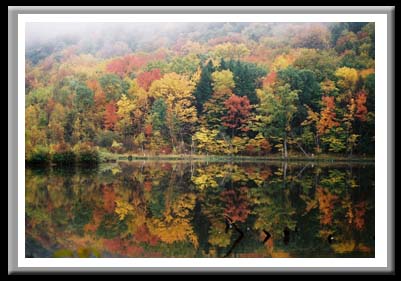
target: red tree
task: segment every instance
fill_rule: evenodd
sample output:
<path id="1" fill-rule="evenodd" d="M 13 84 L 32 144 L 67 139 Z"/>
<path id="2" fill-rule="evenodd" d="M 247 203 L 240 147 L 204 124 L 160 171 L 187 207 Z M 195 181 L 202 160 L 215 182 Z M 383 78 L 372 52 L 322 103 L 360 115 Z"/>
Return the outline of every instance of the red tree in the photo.
<path id="1" fill-rule="evenodd" d="M 105 108 L 104 119 L 104 124 L 106 129 L 108 129 L 113 130 L 116 123 L 118 119 L 118 116 L 116 112 L 117 110 L 116 106 L 114 101 L 110 101 L 106 106 Z"/>
<path id="2" fill-rule="evenodd" d="M 362 121 L 366 121 L 366 116 L 368 112 L 366 105 L 367 96 L 366 92 L 362 90 L 356 95 L 356 110 L 355 117 L 356 117 Z"/>
<path id="3" fill-rule="evenodd" d="M 103 107 L 104 107 L 104 106 L 106 102 L 106 96 L 104 92 L 103 91 L 99 91 L 95 93 L 94 98 L 95 105 L 97 109 L 99 109 Z"/>
<path id="4" fill-rule="evenodd" d="M 326 96 L 322 97 L 322 102 L 325 107 L 322 111 L 321 113 L 321 117 L 317 126 L 318 131 L 319 135 L 323 135 L 326 131 L 333 127 L 338 126 L 339 126 L 339 122 L 335 121 L 336 116 L 335 109 L 334 97 L 333 97 Z"/>
<path id="5" fill-rule="evenodd" d="M 227 111 L 227 115 L 222 117 L 223 122 L 223 126 L 227 127 L 232 129 L 232 134 L 234 135 L 235 130 L 240 130 L 244 132 L 250 130 L 245 125 L 248 121 L 250 115 L 251 107 L 248 97 L 240 97 L 234 94 L 224 102 Z"/>
<path id="6" fill-rule="evenodd" d="M 151 124 L 147 124 L 146 126 L 145 124 L 144 131 L 146 137 L 150 137 L 152 134 L 153 128 Z"/>
<path id="7" fill-rule="evenodd" d="M 221 194 L 221 201 L 224 202 L 225 206 L 224 214 L 230 218 L 234 222 L 244 222 L 247 218 L 250 213 L 250 206 L 248 196 L 248 188 L 244 186 L 238 189 L 232 189 L 224 190 Z"/>
<path id="8" fill-rule="evenodd" d="M 47 103 L 46 106 L 46 111 L 48 115 L 49 117 L 51 113 L 54 109 L 55 105 L 55 100 L 52 98 L 50 98 Z"/>
<path id="9" fill-rule="evenodd" d="M 153 81 L 158 80 L 162 77 L 162 75 L 160 71 L 160 69 L 152 69 L 151 71 L 147 72 L 143 72 L 138 75 L 137 78 L 138 85 L 147 91 L 148 91 Z"/>
<path id="10" fill-rule="evenodd" d="M 127 68 L 128 64 L 124 61 L 125 60 L 120 58 L 112 61 L 106 66 L 106 71 L 109 72 L 119 75 L 121 77 L 123 77 L 127 71 Z"/>
<path id="11" fill-rule="evenodd" d="M 272 84 L 276 81 L 277 77 L 277 73 L 273 71 L 271 72 L 267 75 L 263 81 L 263 85 L 264 87 L 268 86 Z"/>
<path id="12" fill-rule="evenodd" d="M 115 204 L 115 200 L 116 198 L 114 188 L 112 184 L 111 185 L 105 186 L 104 186 L 102 190 L 103 194 L 103 205 L 104 209 L 107 213 L 111 213 L 114 212 Z"/>
<path id="13" fill-rule="evenodd" d="M 145 56 L 141 56 L 127 55 L 122 58 L 118 58 L 111 61 L 106 67 L 106 71 L 119 75 L 121 77 L 123 77 L 131 72 L 139 69 L 146 65 L 149 60 L 150 62 L 150 58 Z"/>

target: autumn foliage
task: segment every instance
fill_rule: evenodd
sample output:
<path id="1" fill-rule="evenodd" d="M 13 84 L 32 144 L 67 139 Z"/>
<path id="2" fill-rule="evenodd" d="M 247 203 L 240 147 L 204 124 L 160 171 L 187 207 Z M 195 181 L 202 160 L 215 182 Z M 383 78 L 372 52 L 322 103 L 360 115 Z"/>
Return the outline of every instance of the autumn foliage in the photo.
<path id="1" fill-rule="evenodd" d="M 321 117 L 319 122 L 317 126 L 318 132 L 322 136 L 326 131 L 335 126 L 338 126 L 339 124 L 336 120 L 334 97 L 325 96 L 323 97 L 322 98 L 322 102 L 324 106 L 324 107 L 321 113 Z"/>
<path id="2" fill-rule="evenodd" d="M 117 109 L 114 101 L 112 101 L 108 103 L 105 108 L 104 121 L 104 125 L 106 129 L 108 129 L 113 130 L 117 121 L 118 121 Z"/>
<path id="3" fill-rule="evenodd" d="M 229 189 L 222 192 L 221 195 L 222 200 L 225 204 L 224 214 L 230 218 L 234 222 L 244 222 L 247 218 L 250 213 L 248 198 L 247 194 L 248 192 L 248 187 L 242 187 L 237 190 Z"/>
<path id="4" fill-rule="evenodd" d="M 139 86 L 143 88 L 144 90 L 148 91 L 153 81 L 160 79 L 162 76 L 160 69 L 152 69 L 151 71 L 145 72 L 140 73 L 137 77 L 137 81 Z"/>
<path id="5" fill-rule="evenodd" d="M 115 59 L 110 62 L 106 67 L 106 71 L 112 73 L 116 74 L 123 78 L 124 75 L 128 75 L 131 72 L 139 69 L 146 65 L 147 62 L 151 60 L 152 59 L 148 56 L 138 55 L 139 56 L 133 55 L 128 55 L 121 58 Z"/>
<path id="6" fill-rule="evenodd" d="M 367 95 L 365 91 L 361 91 L 357 94 L 356 99 L 356 111 L 355 116 L 362 121 L 366 121 L 368 111 L 366 105 Z"/>
<path id="7" fill-rule="evenodd" d="M 25 71 L 26 139 L 26 163 L 61 163 L 53 148 L 59 143 L 68 143 L 70 152 L 83 143 L 92 143 L 94 153 L 155 156 L 162 154 L 201 154 L 255 156 L 266 157 L 269 153 L 287 158 L 300 154 L 306 157 L 323 153 L 334 153 L 353 157 L 374 155 L 375 95 L 374 23 L 230 23 L 226 24 L 198 23 L 187 30 L 179 23 L 152 30 L 155 25 L 149 24 L 150 33 L 134 24 L 126 28 L 136 31 L 124 33 L 125 28 L 116 27 L 105 34 L 102 29 L 83 38 L 79 33 L 75 39 L 61 37 L 45 44 L 40 40 L 27 47 Z M 73 164 L 78 164 L 82 158 L 77 155 Z M 91 157 L 103 161 L 109 157 Z"/>
<path id="8" fill-rule="evenodd" d="M 248 131 L 250 129 L 245 126 L 248 120 L 249 114 L 250 116 L 251 106 L 248 97 L 240 97 L 235 95 L 231 95 L 231 97 L 226 100 L 224 104 L 227 110 L 227 115 L 222 117 L 223 125 L 229 128 L 234 129 L 238 129 L 244 132 Z"/>
<path id="9" fill-rule="evenodd" d="M 316 196 L 319 204 L 320 216 L 320 223 L 324 225 L 331 225 L 333 221 L 333 217 L 334 205 L 338 199 L 338 196 L 337 196 L 333 194 L 328 190 L 322 187 L 317 187 L 316 190 Z"/>

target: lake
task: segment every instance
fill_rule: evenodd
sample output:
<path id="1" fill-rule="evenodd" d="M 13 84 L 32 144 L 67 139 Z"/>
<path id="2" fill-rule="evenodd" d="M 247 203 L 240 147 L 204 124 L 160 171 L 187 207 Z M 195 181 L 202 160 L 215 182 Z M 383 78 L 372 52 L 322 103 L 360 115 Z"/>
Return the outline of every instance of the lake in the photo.
<path id="1" fill-rule="evenodd" d="M 182 161 L 160 162 L 148 160 L 102 164 L 95 168 L 26 168 L 26 257 L 36 258 L 53 257 L 102 257 L 106 258 L 117 257 L 248 258 L 296 258 L 375 257 L 375 202 L 374 163 L 258 162 L 194 162 Z"/>

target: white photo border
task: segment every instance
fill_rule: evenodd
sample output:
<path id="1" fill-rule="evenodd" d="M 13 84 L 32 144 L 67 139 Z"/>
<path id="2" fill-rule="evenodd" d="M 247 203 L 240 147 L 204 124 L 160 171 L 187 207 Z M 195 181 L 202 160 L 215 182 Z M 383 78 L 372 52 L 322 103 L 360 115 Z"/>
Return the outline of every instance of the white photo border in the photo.
<path id="1" fill-rule="evenodd" d="M 268 259 L 242 258 L 226 259 L 204 258 L 197 259 L 189 258 L 109 258 L 92 259 L 66 258 L 61 259 L 45 258 L 25 258 L 25 91 L 25 28 L 27 23 L 32 22 L 375 22 L 375 93 L 387 93 L 387 14 L 19 14 L 18 19 L 18 267 L 91 267 L 95 268 L 110 267 L 127 267 L 132 268 L 165 267 L 200 268 L 204 267 L 249 268 L 261 267 L 266 268 L 307 267 L 356 267 L 388 267 L 387 238 L 387 124 L 387 94 L 376 94 L 375 105 L 375 161 L 381 165 L 375 165 L 375 258 L 294 258 Z"/>

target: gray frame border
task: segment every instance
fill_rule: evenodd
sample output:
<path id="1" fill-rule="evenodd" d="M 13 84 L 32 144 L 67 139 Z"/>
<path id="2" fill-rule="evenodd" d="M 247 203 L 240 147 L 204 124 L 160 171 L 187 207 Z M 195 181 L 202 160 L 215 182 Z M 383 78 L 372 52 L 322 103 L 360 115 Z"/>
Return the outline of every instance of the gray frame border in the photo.
<path id="1" fill-rule="evenodd" d="M 280 6 L 251 6 L 245 7 L 239 6 L 235 7 L 221 6 L 177 6 L 173 7 L 161 6 L 143 6 L 139 7 L 125 6 L 106 7 L 74 6 L 25 7 L 9 6 L 8 11 L 8 157 L 8 274 L 39 274 L 43 273 L 62 274 L 118 273 L 122 274 L 145 273 L 159 274 L 166 273 L 193 273 L 202 274 L 225 273 L 253 273 L 257 274 L 270 273 L 303 274 L 307 273 L 344 274 L 348 273 L 385 274 L 395 274 L 395 249 L 394 238 L 395 228 L 394 151 L 394 130 L 395 120 L 394 116 L 395 98 L 395 60 L 395 6 L 318 6 L 312 7 L 294 6 L 290 7 Z M 142 14 L 146 13 L 161 14 L 175 13 L 180 14 L 200 14 L 204 13 L 217 14 L 227 14 L 231 13 L 244 14 L 275 14 L 279 13 L 294 14 L 334 14 L 338 13 L 345 14 L 387 14 L 387 34 L 388 38 L 387 55 L 387 99 L 387 128 L 388 132 L 387 149 L 388 163 L 387 178 L 388 182 L 387 211 L 388 227 L 387 231 L 388 241 L 387 249 L 388 257 L 388 266 L 384 268 L 344 268 L 340 267 L 332 268 L 315 267 L 311 268 L 298 267 L 276 268 L 185 268 L 181 267 L 169 268 L 157 266 L 149 268 L 120 268 L 116 267 L 100 268 L 83 267 L 55 268 L 40 267 L 34 268 L 18 267 L 17 250 L 17 209 L 18 163 L 17 159 L 18 135 L 18 115 L 17 111 L 18 105 L 18 51 L 18 14 L 65 14 L 68 13 L 75 14 L 92 13 L 115 14 Z"/>

